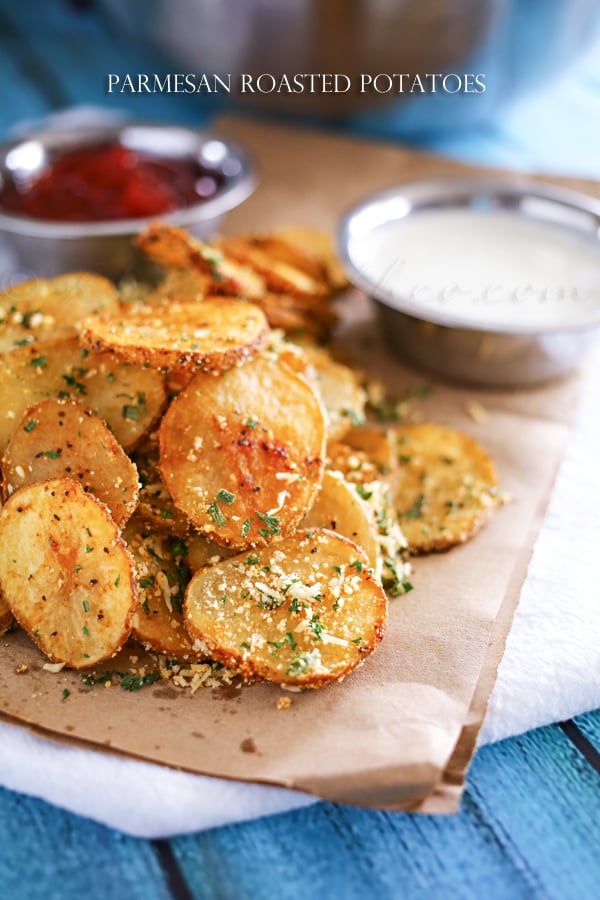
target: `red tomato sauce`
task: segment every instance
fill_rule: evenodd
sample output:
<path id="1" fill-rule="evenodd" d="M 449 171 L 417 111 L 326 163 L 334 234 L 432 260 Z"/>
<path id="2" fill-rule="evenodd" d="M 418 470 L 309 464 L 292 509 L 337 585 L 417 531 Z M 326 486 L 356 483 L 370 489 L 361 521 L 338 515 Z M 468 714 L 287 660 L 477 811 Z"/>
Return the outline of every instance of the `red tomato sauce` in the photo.
<path id="1" fill-rule="evenodd" d="M 155 156 L 114 143 L 98 146 L 89 146 L 66 152 L 55 160 L 36 177 L 21 182 L 8 181 L 0 193 L 0 204 L 6 212 L 48 221 L 83 222 L 143 218 L 189 207 L 212 197 L 222 186 L 225 178 L 221 172 L 207 168 L 192 157 L 175 158 Z"/>

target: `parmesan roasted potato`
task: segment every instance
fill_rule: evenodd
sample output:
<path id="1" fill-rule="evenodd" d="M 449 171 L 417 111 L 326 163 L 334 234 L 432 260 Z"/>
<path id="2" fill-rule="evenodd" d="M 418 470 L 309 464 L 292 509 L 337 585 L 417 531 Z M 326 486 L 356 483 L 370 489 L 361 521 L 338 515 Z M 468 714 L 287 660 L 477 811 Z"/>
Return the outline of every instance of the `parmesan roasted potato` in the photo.
<path id="1" fill-rule="evenodd" d="M 324 465 L 326 416 L 318 396 L 310 384 L 286 365 L 281 365 L 275 355 L 267 353 L 220 376 L 198 374 L 172 403 L 162 421 L 159 432 L 160 468 L 163 480 L 176 505 L 197 529 L 221 545 L 242 548 L 265 543 L 274 537 L 291 534 L 310 507 L 320 484 Z"/>
<path id="2" fill-rule="evenodd" d="M 91 350 L 111 352 L 126 362 L 158 368 L 181 368 L 207 372 L 222 372 L 253 357 L 266 343 L 269 332 L 267 320 L 259 308 L 235 299 L 219 298 L 208 298 L 200 302 L 175 302 L 159 306 L 136 305 L 117 315 L 96 317 L 85 322 L 81 337 L 82 343 Z"/>
<path id="3" fill-rule="evenodd" d="M 133 456 L 139 474 L 140 484 L 139 503 L 137 511 L 138 515 L 146 524 L 148 530 L 154 529 L 167 532 L 180 537 L 184 537 L 190 532 L 190 524 L 188 518 L 176 507 L 172 498 L 163 481 L 159 468 L 158 434 L 154 433 L 145 439 Z"/>
<path id="4" fill-rule="evenodd" d="M 94 665 L 113 656 L 120 648 L 129 635 L 137 598 L 132 559 L 106 507 L 84 491 L 80 484 L 66 479 L 55 479 L 22 488 L 8 500 L 0 515 L 0 587 L 13 616 L 50 660 L 78 669 Z"/>
<path id="5" fill-rule="evenodd" d="M 499 500 L 497 481 L 494 465 L 485 450 L 471 437 L 447 426 L 426 424 L 398 426 L 394 432 L 398 453 L 399 469 L 393 500 L 402 530 L 413 553 L 424 553 L 445 550 L 470 538 L 484 525 Z"/>
<path id="6" fill-rule="evenodd" d="M 260 240 L 240 237 L 227 237 L 218 241 L 217 246 L 226 256 L 258 272 L 265 280 L 268 291 L 297 295 L 307 295 L 311 297 L 325 297 L 329 292 L 329 286 L 323 277 L 316 277 L 299 268 L 288 261 L 277 258 L 260 245 Z"/>
<path id="7" fill-rule="evenodd" d="M 387 614 L 387 601 L 382 589 L 369 572 L 369 560 L 357 546 L 347 539 L 328 531 L 317 529 L 313 531 L 300 531 L 282 542 L 233 557 L 196 573 L 187 589 L 184 613 L 188 630 L 206 654 L 239 671 L 246 677 L 263 679 L 284 685 L 317 688 L 331 681 L 340 680 L 360 664 L 375 648 L 384 634 Z"/>
<path id="8" fill-rule="evenodd" d="M 13 617 L 7 602 L 1 590 L 0 591 L 0 636 L 6 633 L 13 623 Z"/>
<path id="9" fill-rule="evenodd" d="M 317 382 L 328 416 L 328 441 L 341 440 L 353 427 L 364 422 L 366 395 L 360 383 L 360 378 L 354 370 L 335 361 L 327 351 L 321 348 L 305 345 L 303 349 L 309 361 L 316 371 Z"/>
<path id="10" fill-rule="evenodd" d="M 44 398 L 70 398 L 82 401 L 106 422 L 125 451 L 132 449 L 157 420 L 166 400 L 163 377 L 157 372 L 148 368 L 136 368 L 119 361 L 110 354 L 98 354 L 81 347 L 77 339 L 62 339 L 31 344 L 13 350 L 0 358 L 0 452 L 4 453 L 13 430 L 27 409 Z"/>
<path id="11" fill-rule="evenodd" d="M 79 322 L 92 315 L 117 313 L 119 308 L 118 294 L 114 285 L 103 277 L 88 273 L 71 273 L 48 279 L 37 278 L 20 283 L 0 292 L 0 354 L 34 341 L 76 336 Z"/>
<path id="12" fill-rule="evenodd" d="M 143 521 L 135 515 L 124 530 L 123 537 L 134 559 L 139 596 L 137 607 L 132 619 L 132 636 L 148 650 L 164 653 L 177 659 L 198 659 L 203 655 L 194 651 L 183 622 L 183 605 L 185 590 L 192 574 L 186 563 L 187 546 L 179 540 L 163 532 L 148 532 Z"/>
<path id="13" fill-rule="evenodd" d="M 116 524 L 121 528 L 135 510 L 138 502 L 138 472 L 104 422 L 87 407 L 77 401 L 47 399 L 29 407 L 13 432 L 2 460 L 2 491 L 5 499 L 25 485 L 61 477 L 79 481 L 87 492 L 91 493 L 107 505 Z"/>
<path id="14" fill-rule="evenodd" d="M 372 569 L 376 570 L 379 551 L 376 528 L 369 509 L 357 493 L 354 485 L 349 484 L 339 472 L 325 471 L 321 487 L 310 511 L 302 522 L 302 529 L 326 528 L 350 539 L 362 549 L 368 559 Z"/>

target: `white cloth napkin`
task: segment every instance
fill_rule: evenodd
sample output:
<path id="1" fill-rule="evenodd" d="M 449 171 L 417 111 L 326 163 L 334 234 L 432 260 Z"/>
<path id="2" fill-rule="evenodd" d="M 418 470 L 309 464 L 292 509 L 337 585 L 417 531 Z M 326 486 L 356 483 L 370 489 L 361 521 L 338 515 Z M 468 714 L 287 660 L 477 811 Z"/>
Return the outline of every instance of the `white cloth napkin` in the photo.
<path id="1" fill-rule="evenodd" d="M 600 417 L 600 353 L 588 368 L 579 414 L 536 547 L 480 738 L 480 743 L 496 741 L 548 723 L 563 720 L 600 706 L 600 584 L 595 563 L 600 547 Z M 0 723 L 0 784 L 141 837 L 166 837 L 285 811 L 315 802 L 315 798 L 292 791 L 176 772 L 163 767 L 58 744 L 36 736 L 19 727 Z M 0 288 L 9 285 L 15 276 L 11 258 L 0 245 Z"/>

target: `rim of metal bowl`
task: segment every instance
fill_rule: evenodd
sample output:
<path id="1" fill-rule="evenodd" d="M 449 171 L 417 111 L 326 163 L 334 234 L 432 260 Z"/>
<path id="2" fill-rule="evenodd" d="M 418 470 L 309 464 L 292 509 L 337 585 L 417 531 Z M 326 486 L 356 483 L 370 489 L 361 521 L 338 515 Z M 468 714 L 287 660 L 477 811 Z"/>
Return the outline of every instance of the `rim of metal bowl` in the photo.
<path id="1" fill-rule="evenodd" d="M 90 145 L 99 141 L 121 140 L 124 131 L 157 132 L 162 136 L 171 133 L 174 139 L 180 138 L 191 150 L 197 152 L 214 140 L 226 148 L 226 155 L 219 162 L 234 160 L 240 163 L 239 172 L 230 177 L 230 184 L 226 173 L 224 186 L 212 197 L 200 203 L 167 213 L 140 218 L 107 220 L 91 222 L 67 222 L 43 220 L 13 214 L 0 210 L 0 229 L 14 234 L 51 239 L 77 239 L 102 236 L 120 236 L 138 233 L 154 221 L 158 220 L 181 226 L 191 225 L 216 218 L 239 205 L 254 192 L 257 182 L 257 175 L 254 163 L 242 147 L 217 133 L 168 124 L 139 121 L 129 121 L 114 125 L 69 129 L 40 131 L 0 145 L 0 174 L 6 171 L 5 160 L 9 152 L 29 142 L 38 142 L 48 149 L 56 151 Z M 161 155 L 159 151 L 153 150 L 157 157 Z"/>
<path id="2" fill-rule="evenodd" d="M 525 325 L 476 321 L 466 316 L 431 310 L 411 300 L 402 298 L 376 284 L 355 264 L 350 251 L 351 241 L 386 222 L 399 220 L 425 209 L 471 208 L 485 202 L 502 199 L 510 202 L 507 207 L 531 220 L 567 227 L 572 233 L 597 241 L 600 263 L 600 201 L 586 194 L 540 181 L 533 181 L 525 176 L 508 176 L 443 178 L 410 182 L 370 196 L 353 207 L 343 216 L 338 229 L 337 242 L 340 257 L 350 281 L 379 303 L 397 312 L 447 327 L 509 335 L 539 335 L 580 332 L 600 325 L 600 300 L 597 311 L 585 320 L 571 324 Z M 531 215 L 526 208 L 532 205 L 539 210 L 553 204 L 556 212 L 562 209 L 563 221 L 552 216 Z M 395 202 L 398 206 L 398 214 L 393 217 L 381 217 L 383 207 L 391 208 Z"/>

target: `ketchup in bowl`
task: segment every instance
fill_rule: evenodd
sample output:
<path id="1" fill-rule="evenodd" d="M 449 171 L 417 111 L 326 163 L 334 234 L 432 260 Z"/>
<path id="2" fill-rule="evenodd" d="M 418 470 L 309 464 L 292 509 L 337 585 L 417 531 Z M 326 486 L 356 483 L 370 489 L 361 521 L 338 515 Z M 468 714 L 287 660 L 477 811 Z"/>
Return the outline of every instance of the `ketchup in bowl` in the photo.
<path id="1" fill-rule="evenodd" d="M 191 207 L 214 196 L 223 185 L 225 178 L 221 172 L 207 167 L 192 156 L 160 156 L 126 147 L 116 141 L 66 151 L 53 160 L 38 174 L 23 180 L 7 180 L 0 193 L 0 205 L 5 212 L 40 220 L 60 222 L 92 222 L 145 218 Z"/>

